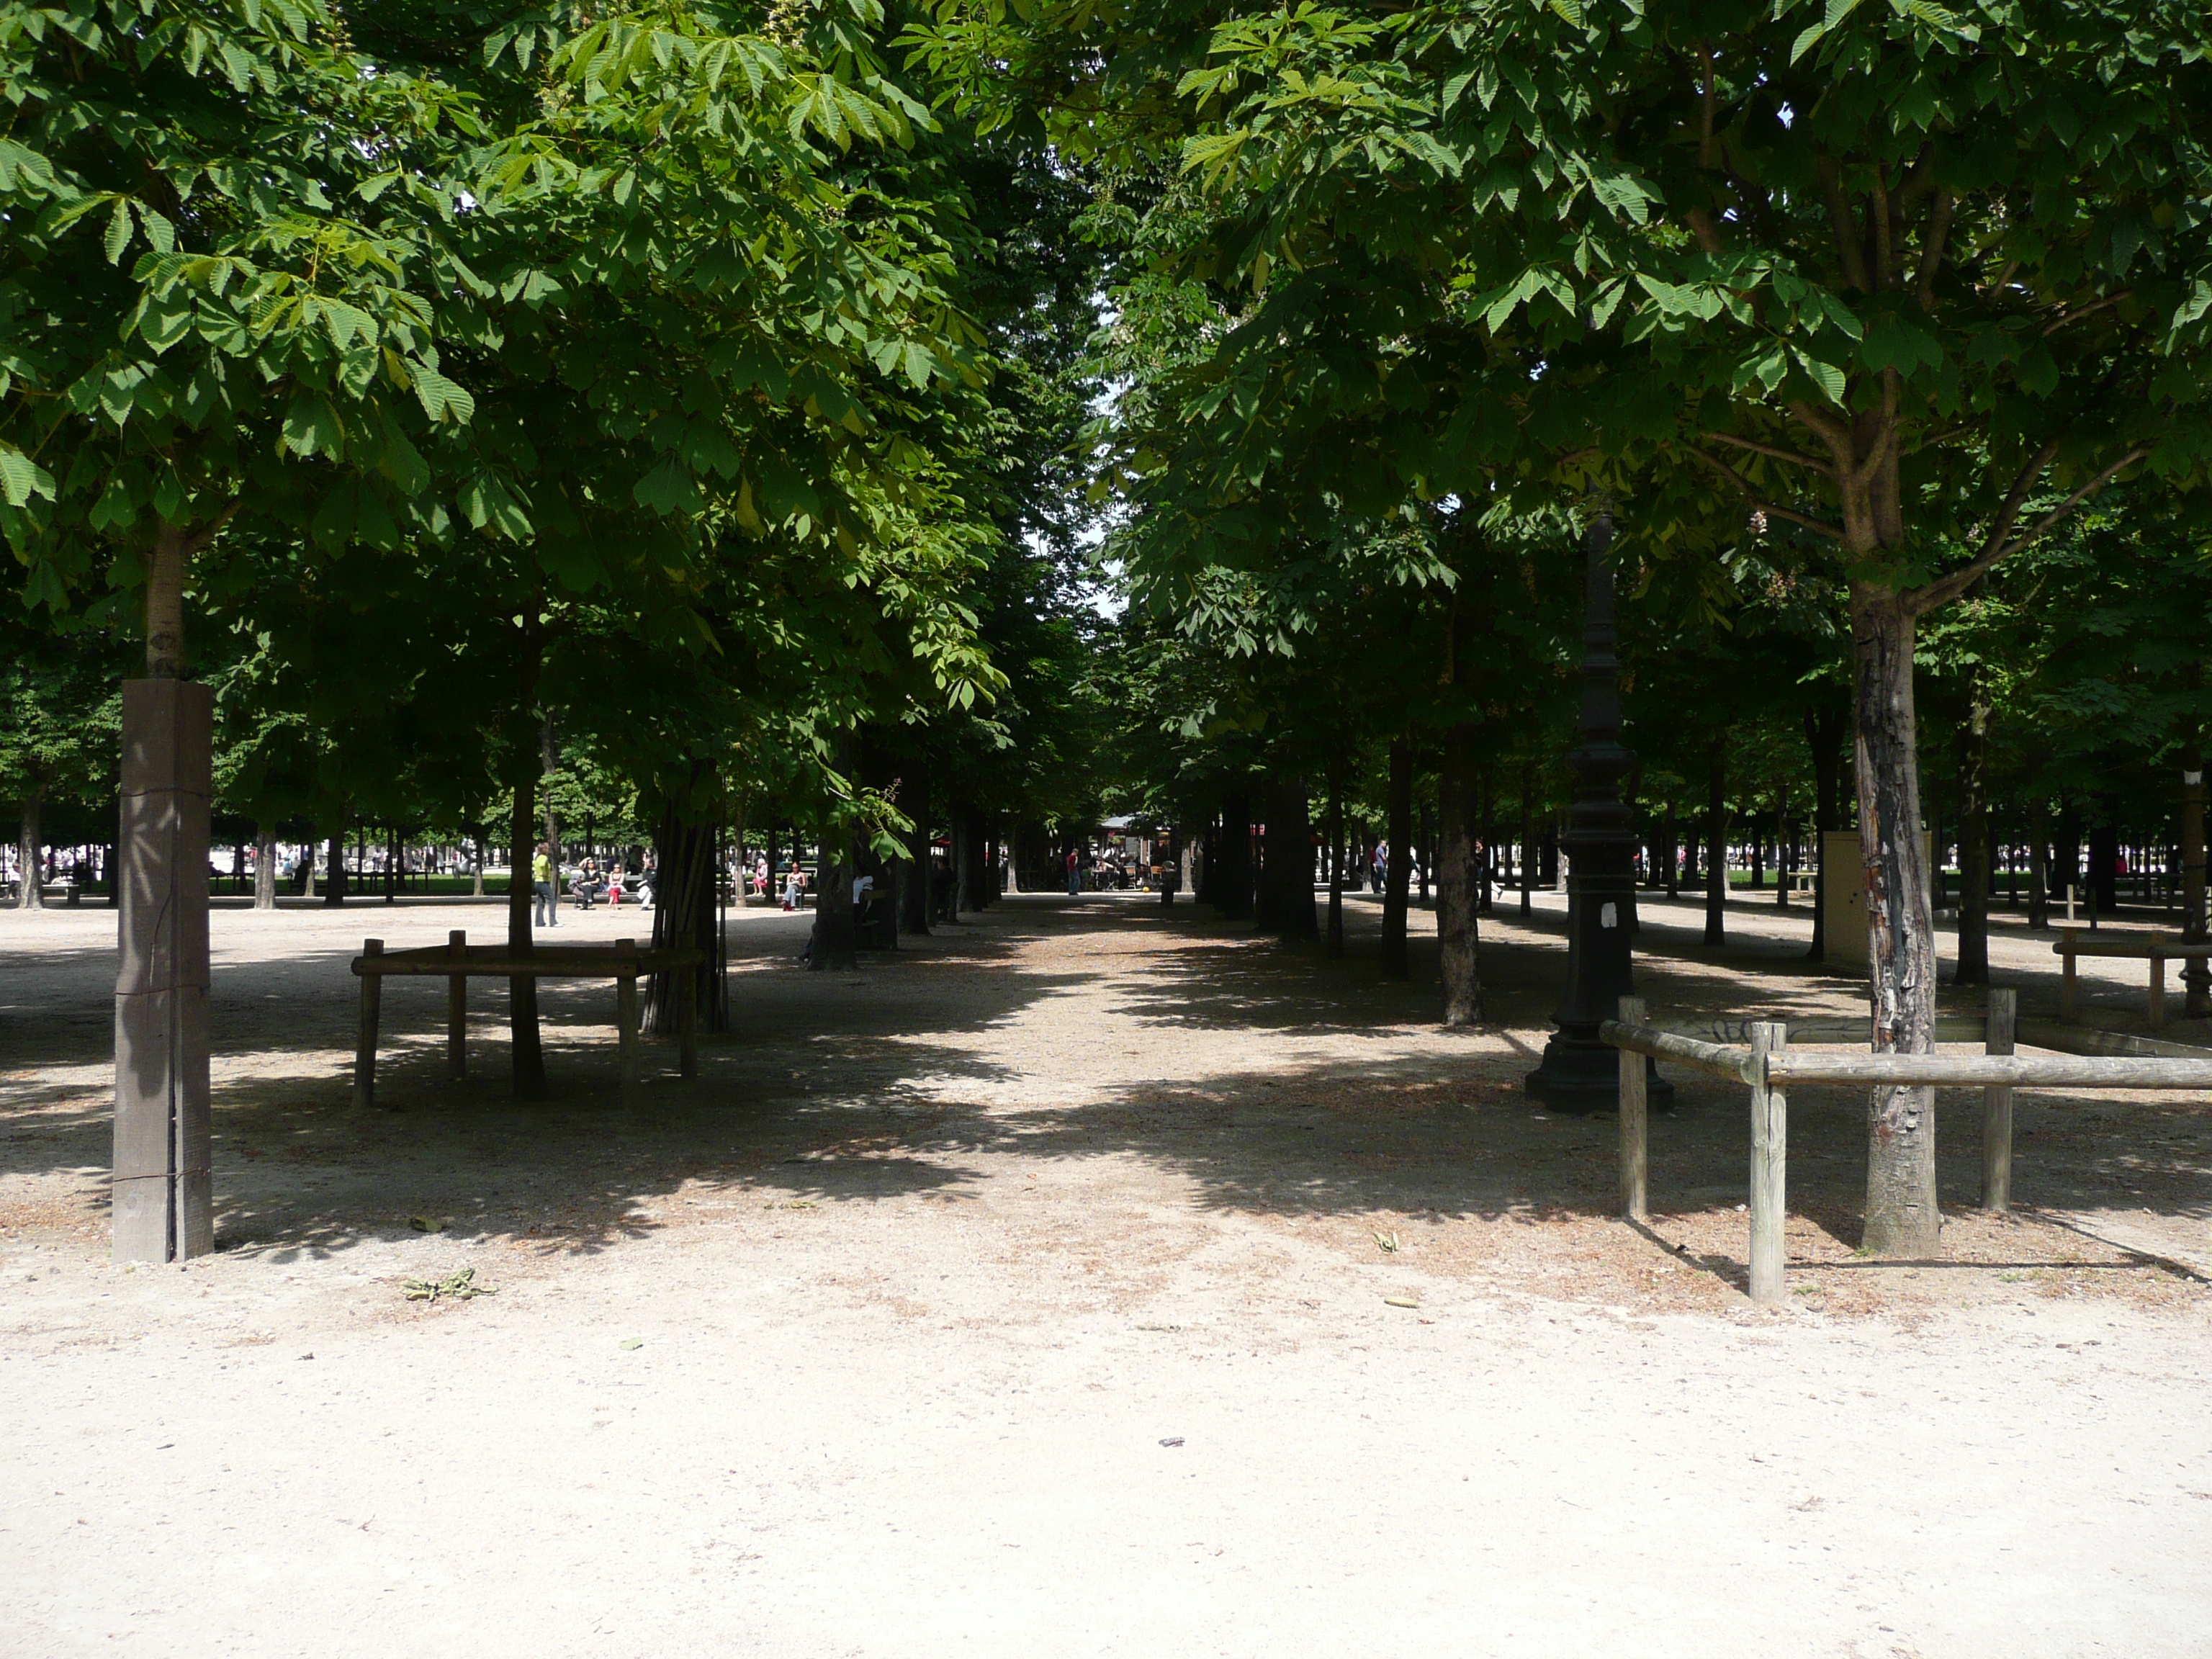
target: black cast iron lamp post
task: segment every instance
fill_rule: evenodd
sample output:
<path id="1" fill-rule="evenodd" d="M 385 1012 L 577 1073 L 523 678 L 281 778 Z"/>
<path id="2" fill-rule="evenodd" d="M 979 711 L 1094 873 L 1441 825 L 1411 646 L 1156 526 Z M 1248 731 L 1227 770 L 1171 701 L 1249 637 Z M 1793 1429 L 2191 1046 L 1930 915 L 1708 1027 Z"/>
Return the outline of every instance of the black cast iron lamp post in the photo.
<path id="1" fill-rule="evenodd" d="M 1617 1014 L 1620 997 L 1633 993 L 1631 933 L 1635 902 L 1634 840 L 1620 787 L 1634 766 L 1634 755 L 1619 742 L 1621 723 L 1613 572 L 1608 559 L 1613 525 L 1609 512 L 1597 513 L 1586 535 L 1587 580 L 1580 744 L 1565 759 L 1577 784 L 1561 844 L 1569 857 L 1569 984 L 1540 1065 L 1525 1080 L 1526 1091 L 1564 1112 L 1618 1109 L 1619 1052 L 1599 1039 L 1599 1024 Z M 1674 1088 L 1651 1067 L 1648 1071 L 1650 1106 L 1660 1109 L 1671 1101 Z"/>

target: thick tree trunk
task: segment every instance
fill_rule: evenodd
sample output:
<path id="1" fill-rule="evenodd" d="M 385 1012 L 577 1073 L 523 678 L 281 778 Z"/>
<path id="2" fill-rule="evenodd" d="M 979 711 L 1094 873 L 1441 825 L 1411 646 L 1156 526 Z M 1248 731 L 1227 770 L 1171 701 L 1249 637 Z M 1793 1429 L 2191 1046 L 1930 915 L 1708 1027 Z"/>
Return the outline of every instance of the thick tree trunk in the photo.
<path id="1" fill-rule="evenodd" d="M 1419 861 L 1419 903 L 1425 907 L 1431 902 L 1431 874 L 1434 859 L 1433 850 L 1436 845 L 1430 803 L 1424 798 L 1418 807 L 1418 842 Z"/>
<path id="2" fill-rule="evenodd" d="M 1968 718 L 1960 734 L 1960 890 L 1958 908 L 1956 985 L 1985 985 L 1990 982 L 1988 942 L 1990 878 L 1989 819 L 1986 769 L 1990 708 L 1978 674 L 1971 689 Z"/>
<path id="3" fill-rule="evenodd" d="M 516 787 L 509 826 L 511 879 L 507 898 L 507 948 L 516 957 L 530 955 L 533 949 L 531 868 L 534 845 L 534 784 L 526 781 Z M 549 1093 L 543 1056 L 535 976 L 525 975 L 509 978 L 512 1094 L 517 1102 L 544 1100 Z"/>
<path id="4" fill-rule="evenodd" d="M 1413 831 L 1413 753 L 1410 740 L 1401 737 L 1392 741 L 1389 750 L 1387 811 L 1389 853 L 1384 895 L 1381 969 L 1383 978 L 1404 980 L 1411 975 L 1407 933 L 1411 841 Z"/>
<path id="5" fill-rule="evenodd" d="M 1208 878 L 1213 887 L 1213 904 L 1224 919 L 1247 920 L 1252 914 L 1253 874 L 1251 817 L 1249 799 L 1240 791 L 1225 798 L 1223 805 L 1218 868 L 1210 870 Z"/>
<path id="6" fill-rule="evenodd" d="M 273 827 L 264 823 L 257 824 L 255 840 L 255 866 L 253 892 L 253 908 L 257 910 L 274 910 L 276 907 L 276 866 Z"/>
<path id="7" fill-rule="evenodd" d="M 2050 894 L 2052 900 L 2063 902 L 2069 894 L 2075 896 L 2078 907 L 2085 902 L 2087 895 L 2081 891 L 2081 815 L 2077 801 L 2070 796 L 2062 796 Z"/>
<path id="8" fill-rule="evenodd" d="M 17 908 L 27 910 L 43 908 L 42 877 L 42 791 L 35 791 L 21 798 L 18 848 L 18 866 L 21 878 Z"/>
<path id="9" fill-rule="evenodd" d="M 809 951 L 808 966 L 813 971 L 849 970 L 858 967 L 858 940 L 853 889 L 856 861 L 849 834 L 835 864 L 825 862 Z"/>
<path id="10" fill-rule="evenodd" d="M 1725 908 L 1729 893 L 1729 866 L 1728 840 L 1730 825 L 1726 798 L 1727 784 L 1726 739 L 1724 736 L 1710 743 L 1708 750 L 1708 796 L 1706 817 L 1706 899 L 1703 940 L 1709 945 L 1722 945 L 1726 939 Z"/>
<path id="11" fill-rule="evenodd" d="M 1897 595 L 1862 585 L 1852 591 L 1856 784 L 1868 916 L 1873 1050 L 1918 1054 L 1934 1051 L 1936 970 L 1918 787 L 1913 676 L 1915 618 Z M 1938 1252 L 1941 1218 L 1936 1191 L 1934 1091 L 1925 1087 L 1879 1087 L 1871 1091 L 1864 1249 L 1877 1256 L 1931 1258 Z"/>
<path id="12" fill-rule="evenodd" d="M 1197 880 L 1193 891 L 1194 903 L 1215 905 L 1216 879 L 1221 832 L 1218 819 L 1209 821 L 1201 833 L 1204 854 Z"/>
<path id="13" fill-rule="evenodd" d="M 387 905 L 395 904 L 400 878 L 400 866 L 404 855 L 404 838 L 396 828 L 387 829 L 386 839 L 386 866 L 384 874 L 384 899 Z"/>
<path id="14" fill-rule="evenodd" d="M 329 906 L 343 905 L 348 886 L 343 830 L 331 834 L 327 842 L 327 863 L 322 902 Z"/>
<path id="15" fill-rule="evenodd" d="M 2118 899 L 2118 836 L 2117 825 L 2109 822 L 2091 827 L 2089 836 L 2089 885 L 2098 915 L 2108 915 L 2117 908 Z"/>
<path id="16" fill-rule="evenodd" d="M 659 870 L 652 942 L 654 948 L 697 949 L 704 959 L 689 980 L 700 1030 L 722 1029 L 722 1000 L 717 993 L 719 962 L 715 830 L 711 824 L 683 823 L 672 805 L 665 810 L 656 834 L 656 860 Z M 648 975 L 645 1024 L 654 1036 L 672 1036 L 681 1032 L 681 1012 L 673 972 L 665 971 Z M 690 798 L 699 800 L 701 778 L 696 769 Z"/>
<path id="17" fill-rule="evenodd" d="M 1279 776 L 1272 789 L 1268 817 L 1270 850 L 1268 869 L 1273 896 L 1274 930 L 1285 943 L 1303 943 L 1320 938 L 1312 870 L 1313 845 L 1306 781 L 1302 776 Z"/>
<path id="18" fill-rule="evenodd" d="M 1532 763 L 1524 763 L 1522 781 L 1522 807 L 1518 860 L 1519 914 L 1525 918 L 1533 915 L 1534 826 L 1533 796 L 1534 769 Z"/>
<path id="19" fill-rule="evenodd" d="M 1670 799 L 1666 809 L 1662 839 L 1665 858 L 1664 884 L 1667 896 L 1671 901 L 1679 897 L 1682 868 L 1679 820 L 1676 805 Z"/>
<path id="20" fill-rule="evenodd" d="M 1480 1023 L 1483 1017 L 1483 996 L 1479 969 L 1479 893 L 1482 879 L 1476 773 L 1479 727 L 1470 721 L 1451 726 L 1445 736 L 1438 788 L 1441 825 L 1436 916 L 1439 945 L 1443 1024 L 1464 1027 Z"/>

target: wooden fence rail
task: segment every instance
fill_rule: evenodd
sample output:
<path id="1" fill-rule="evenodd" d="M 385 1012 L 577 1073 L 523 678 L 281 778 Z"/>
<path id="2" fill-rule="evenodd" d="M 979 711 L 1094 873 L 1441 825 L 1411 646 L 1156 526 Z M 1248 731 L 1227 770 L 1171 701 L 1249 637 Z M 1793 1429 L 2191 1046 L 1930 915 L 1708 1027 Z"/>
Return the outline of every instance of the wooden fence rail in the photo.
<path id="1" fill-rule="evenodd" d="M 2148 1023 L 2153 1030 L 2163 1028 L 2166 1018 L 2166 963 L 2170 960 L 2212 959 L 2212 940 L 2187 940 L 2161 936 L 2083 938 L 2076 930 L 2063 928 L 2051 949 L 2063 958 L 2062 1015 L 2069 1023 L 2079 1018 L 2079 981 L 2076 959 L 2082 957 L 2148 960 Z"/>
<path id="2" fill-rule="evenodd" d="M 1790 1049 L 1792 1033 L 1808 1030 L 1824 1041 L 1832 1021 L 1720 1022 L 1705 1029 L 1741 1030 L 1747 1041 L 1740 1046 L 1686 1036 L 1649 1024 L 1643 999 L 1622 997 L 1619 1018 L 1601 1024 L 1600 1037 L 1620 1050 L 1621 1212 L 1633 1221 L 1648 1221 L 1648 1115 L 1644 1056 L 1668 1059 L 1747 1085 L 1750 1091 L 1750 1291 L 1753 1302 L 1775 1306 L 1784 1302 L 1787 1086 L 1795 1084 L 1980 1087 L 1984 1090 L 1982 1207 L 2002 1212 L 2009 1208 L 2014 1092 L 2018 1087 L 2212 1090 L 2212 1059 L 2125 1055 L 2020 1056 L 2014 1053 L 2018 1033 L 2016 992 L 1992 989 L 1980 1054 L 1823 1054 Z"/>

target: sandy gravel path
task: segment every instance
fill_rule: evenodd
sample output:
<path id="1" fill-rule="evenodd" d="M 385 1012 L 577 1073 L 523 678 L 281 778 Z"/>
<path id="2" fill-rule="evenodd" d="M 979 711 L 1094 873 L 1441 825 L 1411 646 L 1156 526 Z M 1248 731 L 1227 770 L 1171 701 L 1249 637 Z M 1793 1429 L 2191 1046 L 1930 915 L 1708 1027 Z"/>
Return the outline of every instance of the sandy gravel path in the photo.
<path id="1" fill-rule="evenodd" d="M 1451 1034 L 1428 1024 L 1431 990 L 1375 981 L 1363 902 L 1351 963 L 1284 951 L 1192 912 L 1117 897 L 1020 901 L 849 975 L 793 969 L 804 921 L 760 911 L 733 918 L 738 1031 L 708 1042 L 699 1079 L 656 1079 L 635 1117 L 614 1106 L 610 994 L 579 987 L 548 996 L 553 1104 L 512 1108 L 488 1028 L 466 1085 L 441 1080 L 436 985 L 388 994 L 387 1114 L 348 1114 L 353 951 L 368 932 L 394 947 L 500 926 L 495 907 L 413 905 L 217 915 L 220 1254 L 183 1269 L 126 1271 L 103 1260 L 104 1065 L 112 926 L 95 911 L 0 921 L 0 1652 L 7 1655 L 1316 1654 L 2198 1655 L 2212 1610 L 2212 1447 L 2206 1285 L 2075 1227 L 2147 1228 L 2179 1254 L 2201 1246 L 2212 1199 L 2212 1115 L 2200 1101 L 2023 1099 L 2018 1221 L 1952 1212 L 1944 1265 L 1871 1266 L 1853 1255 L 1858 1107 L 1848 1098 L 1792 1100 L 1793 1311 L 1756 1313 L 1741 1297 L 1741 1104 L 1697 1085 L 1655 1129 L 1651 1233 L 1609 1221 L 1611 1121 L 1559 1119 L 1520 1096 L 1560 966 L 1557 914 L 1496 922 L 1486 950 L 1497 1026 Z M 1680 1007 L 1848 1010 L 1851 987 L 1801 971 L 1789 917 L 1745 908 L 1728 952 L 1687 947 L 1688 906 L 1649 917 L 1653 1000 Z M 400 1286 L 468 1269 L 497 1295 L 426 1305 Z M 592 914 L 564 939 L 644 933 L 638 916 Z M 1945 1196 L 1970 1196 L 1972 1146 L 1951 1138 Z M 2047 946 L 2003 940 L 2001 969 L 2044 972 Z"/>

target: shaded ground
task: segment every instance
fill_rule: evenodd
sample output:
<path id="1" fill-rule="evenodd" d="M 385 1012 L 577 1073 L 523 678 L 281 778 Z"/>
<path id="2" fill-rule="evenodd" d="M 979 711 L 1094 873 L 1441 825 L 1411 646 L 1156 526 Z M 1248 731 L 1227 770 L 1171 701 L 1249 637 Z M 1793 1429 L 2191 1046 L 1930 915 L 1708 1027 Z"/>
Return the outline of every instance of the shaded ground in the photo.
<path id="1" fill-rule="evenodd" d="M 1432 940 L 1410 987 L 1374 980 L 1370 902 L 1353 905 L 1354 958 L 1285 952 L 1182 905 L 1027 897 L 849 975 L 797 970 L 805 920 L 757 910 L 732 917 L 737 1031 L 706 1041 L 699 1079 L 657 1079 L 635 1116 L 615 1106 L 611 989 L 565 984 L 546 994 L 555 1103 L 507 1104 L 497 988 L 479 983 L 471 1081 L 443 1080 L 441 981 L 388 984 L 380 1113 L 347 1110 L 355 984 L 344 964 L 372 931 L 395 948 L 501 926 L 497 906 L 373 904 L 216 917 L 219 1256 L 183 1270 L 128 1272 L 102 1261 L 112 921 L 91 910 L 0 921 L 0 1392 L 24 1418 L 0 1481 L 0 1576 L 46 1651 L 366 1652 L 445 1637 L 480 1652 L 1332 1651 L 1379 1634 L 1506 1652 L 1601 1640 L 1655 1653 L 2195 1652 L 2209 1596 L 2186 1569 L 2212 1540 L 2201 1385 L 2212 1118 L 2199 1098 L 2021 1097 L 2014 1220 L 1972 1212 L 1978 1107 L 1962 1096 L 1944 1145 L 1945 1261 L 1888 1266 L 1856 1257 L 1863 1106 L 1844 1092 L 1791 1097 L 1792 1314 L 1756 1314 L 1744 1300 L 1742 1091 L 1689 1078 L 1652 1136 L 1653 1228 L 1612 1221 L 1613 1121 L 1548 1115 L 1522 1097 L 1563 963 L 1556 907 L 1486 926 L 1493 1027 L 1450 1033 L 1431 1025 Z M 1729 951 L 1695 949 L 1693 907 L 1647 908 L 1645 994 L 1663 1012 L 1856 1011 L 1850 983 L 1802 971 L 1802 915 L 1740 905 Z M 2048 943 L 2002 934 L 1999 974 L 2056 1005 Z M 471 1269 L 498 1295 L 459 1305 L 405 1301 L 399 1281 Z M 646 933 L 644 918 L 568 913 L 563 940 Z M 2117 963 L 2091 999 L 2120 1008 L 2141 971 Z"/>

